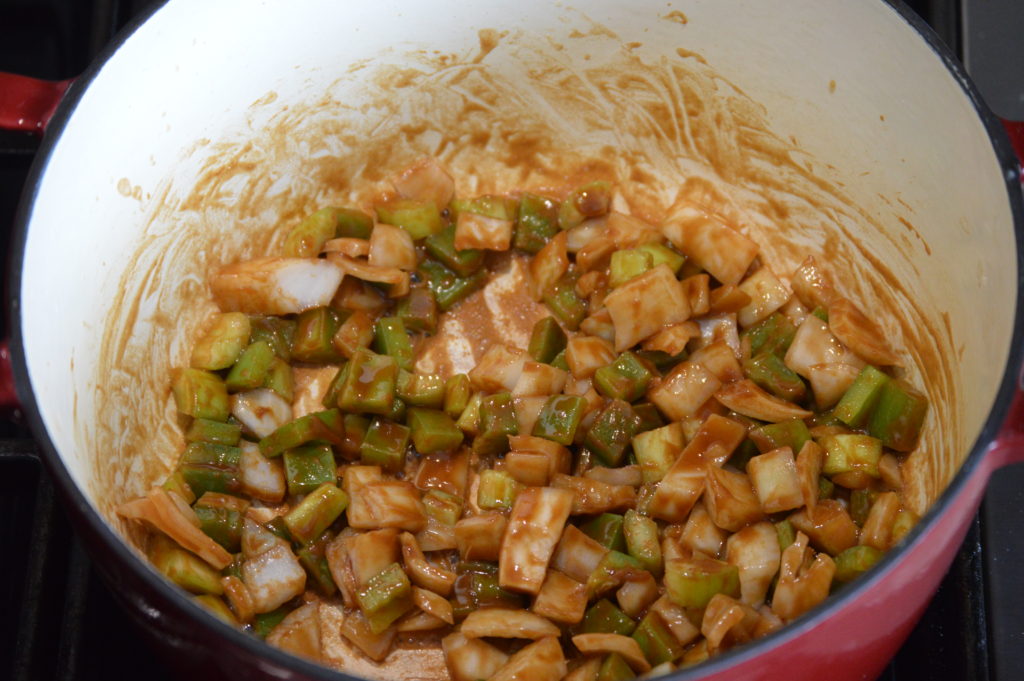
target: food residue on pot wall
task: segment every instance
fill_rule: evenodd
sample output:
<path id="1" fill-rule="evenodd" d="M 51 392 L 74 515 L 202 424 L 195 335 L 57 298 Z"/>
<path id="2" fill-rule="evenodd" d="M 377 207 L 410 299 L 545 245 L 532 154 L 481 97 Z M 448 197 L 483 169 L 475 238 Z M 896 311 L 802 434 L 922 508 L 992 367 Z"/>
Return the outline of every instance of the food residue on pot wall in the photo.
<path id="1" fill-rule="evenodd" d="M 214 308 L 206 284 L 208 274 L 222 264 L 274 251 L 299 218 L 326 204 L 368 206 L 385 189 L 387 175 L 423 155 L 438 157 L 453 172 L 461 196 L 523 188 L 563 189 L 586 179 L 601 178 L 615 181 L 630 212 L 658 223 L 685 181 L 706 183 L 720 199 L 720 210 L 765 247 L 765 260 L 785 275 L 811 253 L 836 277 L 842 292 L 868 309 L 885 309 L 885 330 L 914 355 L 907 364 L 921 367 L 913 382 L 927 387 L 933 410 L 928 423 L 945 425 L 925 436 L 922 456 L 911 458 L 910 497 L 922 508 L 956 470 L 952 453 L 965 451 L 953 398 L 959 393 L 951 333 L 938 318 L 918 308 L 910 284 L 887 268 L 861 236 L 871 232 L 871 246 L 906 247 L 875 215 L 856 205 L 830 177 L 829 168 L 771 132 L 768 113 L 682 45 L 655 59 L 619 43 L 604 30 L 561 43 L 519 33 L 480 32 L 480 49 L 463 55 L 424 53 L 386 55 L 375 65 L 362 64 L 300 104 L 268 96 L 255 104 L 248 120 L 215 141 L 189 150 L 205 161 L 191 184 L 165 182 L 148 205 L 149 220 L 122 278 L 121 295 L 104 330 L 97 411 L 104 416 L 92 448 L 99 509 L 125 533 L 125 525 L 113 518 L 112 506 L 142 493 L 171 469 L 183 441 L 169 392 L 169 369 L 187 363 L 189 343 Z M 510 310 L 485 311 L 486 305 L 455 313 L 467 324 L 484 323 L 472 315 L 510 315 Z M 341 665 L 351 658 L 337 643 L 330 661 Z M 593 58 L 583 66 L 569 56 L 586 52 Z M 524 325 L 534 312 L 525 307 L 515 315 Z M 665 19 L 687 23 L 681 12 L 670 12 Z M 419 661 L 409 656 L 411 675 Z"/>

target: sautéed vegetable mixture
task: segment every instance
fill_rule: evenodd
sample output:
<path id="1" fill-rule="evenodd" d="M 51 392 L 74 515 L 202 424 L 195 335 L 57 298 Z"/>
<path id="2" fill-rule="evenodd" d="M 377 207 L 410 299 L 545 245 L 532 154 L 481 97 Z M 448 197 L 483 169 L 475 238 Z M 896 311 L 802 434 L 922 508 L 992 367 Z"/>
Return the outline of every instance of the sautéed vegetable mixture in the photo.
<path id="1" fill-rule="evenodd" d="M 222 267 L 209 282 L 219 309 L 195 343 L 189 365 L 174 372 L 172 388 L 178 411 L 188 419 L 180 463 L 163 485 L 119 508 L 120 515 L 148 523 L 150 561 L 219 617 L 298 655 L 321 659 L 321 602 L 343 603 L 342 636 L 370 659 L 383 662 L 395 645 L 441 646 L 452 680 L 618 681 L 695 664 L 791 622 L 873 566 L 918 520 L 901 502 L 901 459 L 915 447 L 928 404 L 922 394 L 898 378 L 901 360 L 877 325 L 831 284 L 812 257 L 785 278 L 758 258 L 758 247 L 700 191 L 682 196 L 657 226 L 612 209 L 613 189 L 606 181 L 587 184 L 557 198 L 525 192 L 454 199 L 454 181 L 439 164 L 426 158 L 392 177 L 394 192 L 374 205 L 375 216 L 351 208 L 321 208 L 292 229 L 280 254 Z M 527 348 L 490 341 L 469 373 L 431 374 L 416 371 L 418 350 L 451 309 L 488 283 L 497 251 L 510 251 L 527 264 L 529 294 L 550 312 L 535 325 Z M 336 367 L 318 411 L 295 414 L 294 367 Z"/>

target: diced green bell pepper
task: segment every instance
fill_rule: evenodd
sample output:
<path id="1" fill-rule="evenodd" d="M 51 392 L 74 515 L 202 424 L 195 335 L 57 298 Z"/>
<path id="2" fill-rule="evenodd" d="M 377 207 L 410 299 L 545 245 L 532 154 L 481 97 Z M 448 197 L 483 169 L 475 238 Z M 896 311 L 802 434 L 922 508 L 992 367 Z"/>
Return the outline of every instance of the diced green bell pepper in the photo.
<path id="1" fill-rule="evenodd" d="M 844 550 L 835 557 L 835 563 L 836 569 L 834 578 L 837 582 L 844 583 L 850 582 L 861 575 L 872 567 L 884 556 L 884 552 L 867 545 L 859 545 Z"/>
<path id="2" fill-rule="evenodd" d="M 266 341 L 272 348 L 276 356 L 288 363 L 291 358 L 291 346 L 297 324 L 294 319 L 286 319 L 275 316 L 250 315 L 249 319 L 251 327 L 249 342 L 254 343 L 260 341 Z"/>
<path id="3" fill-rule="evenodd" d="M 372 233 L 373 225 L 373 218 L 366 213 L 356 209 L 346 208 L 334 208 L 336 223 L 335 238 L 350 238 L 369 239 Z"/>
<path id="4" fill-rule="evenodd" d="M 540 320 L 534 325 L 528 345 L 528 352 L 535 361 L 543 363 L 550 363 L 560 352 L 564 351 L 567 345 L 567 336 L 553 316 L 549 316 Z"/>
<path id="5" fill-rule="evenodd" d="M 642 567 L 656 577 L 661 575 L 663 571 L 663 562 L 657 523 L 652 519 L 631 509 L 625 512 L 623 527 L 624 537 L 628 553 L 638 561 Z"/>
<path id="6" fill-rule="evenodd" d="M 598 392 L 606 397 L 632 402 L 643 396 L 655 374 L 648 365 L 633 352 L 627 351 L 620 354 L 611 364 L 598 368 L 594 375 L 593 382 L 594 387 Z"/>
<path id="7" fill-rule="evenodd" d="M 460 277 L 441 263 L 431 260 L 424 260 L 420 265 L 418 270 L 421 277 L 426 280 L 430 289 L 435 296 L 439 310 L 443 312 L 452 308 L 455 304 L 481 288 L 487 283 L 488 277 L 487 269 L 482 268 L 467 277 Z"/>
<path id="8" fill-rule="evenodd" d="M 794 543 L 796 539 L 796 534 L 795 529 L 789 520 L 783 520 L 774 524 L 778 537 L 780 550 L 784 550 Z"/>
<path id="9" fill-rule="evenodd" d="M 396 308 L 395 315 L 401 319 L 407 330 L 415 332 L 423 332 L 429 334 L 435 333 L 438 319 L 437 310 L 437 302 L 433 292 L 428 286 L 417 286 L 410 289 L 410 293 L 400 299 Z"/>
<path id="10" fill-rule="evenodd" d="M 238 445 L 241 435 L 241 426 L 236 423 L 226 423 L 200 418 L 193 420 L 185 434 L 186 441 L 191 442 L 199 441 L 232 446 Z"/>
<path id="11" fill-rule="evenodd" d="M 303 311 L 297 318 L 297 324 L 290 349 L 292 359 L 304 362 L 317 363 L 328 363 L 341 361 L 342 357 L 334 346 L 333 338 L 341 323 L 338 313 L 332 309 L 324 307 L 320 307 Z"/>
<path id="12" fill-rule="evenodd" d="M 734 597 L 739 597 L 739 574 L 736 566 L 711 558 L 692 558 L 666 560 L 664 582 L 668 596 L 676 604 L 685 608 L 704 608 L 713 596 L 719 593 Z"/>
<path id="13" fill-rule="evenodd" d="M 436 489 L 430 489 L 425 492 L 422 499 L 423 506 L 428 516 L 446 525 L 454 526 L 461 516 L 464 504 L 461 497 Z"/>
<path id="14" fill-rule="evenodd" d="M 476 436 L 480 431 L 480 409 L 483 399 L 483 393 L 474 393 L 470 397 L 465 407 L 456 422 L 457 427 L 465 433 Z"/>
<path id="15" fill-rule="evenodd" d="M 487 510 L 510 510 L 516 497 L 523 488 L 522 484 L 518 482 L 505 472 L 488 469 L 480 473 L 477 498 L 477 505 L 481 508 Z"/>
<path id="16" fill-rule="evenodd" d="M 185 449 L 180 460 L 179 470 L 196 498 L 200 498 L 207 492 L 215 492 L 227 494 L 237 493 L 241 488 L 241 479 L 239 468 L 241 457 L 241 449 L 236 447 L 205 442 L 192 442 Z"/>
<path id="17" fill-rule="evenodd" d="M 750 357 L 758 356 L 763 353 L 770 353 L 778 355 L 784 355 L 791 344 L 796 333 L 796 326 L 782 313 L 777 312 L 747 329 L 741 334 L 742 338 L 750 339 Z"/>
<path id="18" fill-rule="evenodd" d="M 428 454 L 453 451 L 463 443 L 464 435 L 447 414 L 439 410 L 416 407 L 408 409 L 407 422 L 412 432 L 412 440 L 417 451 L 421 454 Z"/>
<path id="19" fill-rule="evenodd" d="M 293 539 L 302 544 L 309 544 L 322 535 L 349 505 L 349 496 L 332 481 L 323 483 L 306 496 L 283 517 L 283 521 Z"/>
<path id="20" fill-rule="evenodd" d="M 223 380 L 216 374 L 200 369 L 187 368 L 175 370 L 172 375 L 172 390 L 178 411 L 189 416 L 217 421 L 227 421 L 230 412 L 228 393 Z"/>
<path id="21" fill-rule="evenodd" d="M 410 199 L 396 199 L 391 201 L 380 203 L 375 206 L 378 221 L 383 223 L 400 227 L 408 232 L 414 241 L 423 239 L 439 232 L 445 227 L 439 208 L 433 201 L 425 201 Z"/>
<path id="22" fill-rule="evenodd" d="M 366 465 L 376 465 L 389 472 L 396 472 L 401 471 L 405 463 L 407 450 L 410 437 L 410 428 L 386 419 L 378 418 L 372 422 L 363 439 L 360 448 L 361 462 Z"/>
<path id="23" fill-rule="evenodd" d="M 637 433 L 641 433 L 659 428 L 665 425 L 664 421 L 658 409 L 651 403 L 638 403 L 633 405 L 634 412 L 639 419 L 639 423 L 637 427 Z"/>
<path id="24" fill-rule="evenodd" d="M 655 483 L 661 480 L 671 467 L 681 450 L 683 444 L 681 431 L 677 423 L 665 426 L 638 434 L 632 440 L 633 451 L 641 468 L 644 483 Z"/>
<path id="25" fill-rule="evenodd" d="M 302 258 L 312 258 L 318 255 L 327 241 L 335 237 L 337 225 L 337 216 L 334 208 L 326 207 L 318 210 L 306 217 L 290 231 L 283 246 L 283 255 L 287 257 Z"/>
<path id="26" fill-rule="evenodd" d="M 627 681 L 636 678 L 636 674 L 622 656 L 617 653 L 611 653 L 604 658 L 600 667 L 595 681 Z"/>
<path id="27" fill-rule="evenodd" d="M 286 606 L 282 606 L 267 613 L 259 613 L 254 616 L 252 625 L 254 634 L 261 639 L 265 639 L 268 634 L 288 615 L 291 609 Z"/>
<path id="28" fill-rule="evenodd" d="M 518 424 L 512 398 L 509 393 L 500 393 L 482 398 L 479 410 L 479 432 L 473 442 L 473 450 L 479 454 L 490 455 L 503 453 L 509 450 L 509 436 L 518 434 Z"/>
<path id="29" fill-rule="evenodd" d="M 398 365 L 394 358 L 386 355 L 379 355 L 366 350 L 358 350 L 346 365 L 347 373 L 339 393 L 337 406 L 348 412 L 380 414 L 386 415 L 391 412 L 395 399 L 395 388 L 398 372 Z"/>
<path id="30" fill-rule="evenodd" d="M 294 383 L 291 366 L 283 360 L 275 356 L 271 362 L 264 381 L 263 387 L 270 389 L 288 402 L 292 402 L 294 397 Z"/>
<path id="31" fill-rule="evenodd" d="M 794 454 L 798 453 L 806 442 L 811 439 L 811 434 L 804 421 L 797 419 L 767 424 L 753 428 L 748 432 L 748 436 L 755 445 L 760 453 L 765 453 L 786 446 L 790 447 Z"/>
<path id="32" fill-rule="evenodd" d="M 239 509 L 204 505 L 202 497 L 196 503 L 193 509 L 200 522 L 200 529 L 229 552 L 234 553 L 239 551 L 241 547 L 241 538 L 244 521 L 243 513 Z"/>
<path id="33" fill-rule="evenodd" d="M 434 374 L 421 374 L 400 370 L 396 387 L 397 395 L 411 407 L 424 407 L 436 409 L 442 408 L 444 404 L 446 383 L 440 375 Z"/>
<path id="34" fill-rule="evenodd" d="M 586 610 L 582 624 L 583 633 L 608 633 L 628 636 L 633 633 L 637 623 L 607 599 L 600 599 Z"/>
<path id="35" fill-rule="evenodd" d="M 233 364 L 249 342 L 251 329 L 249 319 L 244 313 L 236 312 L 216 314 L 210 326 L 193 347 L 190 364 L 194 368 L 215 371 L 228 368 Z"/>
<path id="36" fill-rule="evenodd" d="M 609 549 L 621 552 L 626 552 L 626 542 L 623 530 L 623 515 L 609 513 L 601 513 L 580 526 L 582 531 L 602 545 Z"/>
<path id="37" fill-rule="evenodd" d="M 459 250 L 455 248 L 455 225 L 451 224 L 439 232 L 427 238 L 425 242 L 426 251 L 430 256 L 443 264 L 460 277 L 467 277 L 481 268 L 484 262 L 484 251 L 477 249 L 471 249 Z"/>
<path id="38" fill-rule="evenodd" d="M 330 408 L 337 407 L 342 388 L 348 377 L 348 363 L 346 362 L 340 366 L 338 371 L 327 388 L 321 403 L 323 407 Z"/>
<path id="39" fill-rule="evenodd" d="M 861 471 L 876 478 L 880 475 L 878 466 L 882 451 L 882 442 L 877 438 L 860 434 L 835 434 L 819 438 L 818 443 L 825 449 L 826 455 L 822 471 L 826 475 L 832 475 L 857 471 Z"/>
<path id="40" fill-rule="evenodd" d="M 868 422 L 868 432 L 881 440 L 883 445 L 892 449 L 903 452 L 911 451 L 915 447 L 928 407 L 928 402 L 925 396 L 901 382 L 893 380 L 885 384 L 881 390 L 881 394 Z"/>
<path id="41" fill-rule="evenodd" d="M 587 404 L 585 399 L 579 396 L 563 395 L 553 395 L 546 400 L 533 429 L 532 435 L 545 438 L 566 446 L 571 445 L 575 439 L 576 431 L 582 419 Z"/>
<path id="42" fill-rule="evenodd" d="M 562 202 L 559 208 L 559 226 L 563 231 L 579 225 L 588 217 L 596 217 L 606 214 L 610 208 L 611 198 L 611 185 L 605 181 L 594 181 L 576 189 Z"/>
<path id="43" fill-rule="evenodd" d="M 470 380 L 466 374 L 456 374 L 449 377 L 445 384 L 443 408 L 448 415 L 454 419 L 458 419 L 466 408 L 469 402 L 472 393 Z"/>
<path id="44" fill-rule="evenodd" d="M 551 312 L 567 329 L 575 331 L 586 316 L 587 310 L 586 301 L 580 298 L 575 288 L 579 275 L 573 270 L 569 270 L 543 295 L 543 301 Z"/>
<path id="45" fill-rule="evenodd" d="M 559 208 L 557 202 L 549 198 L 529 193 L 523 193 L 520 198 L 517 220 L 513 244 L 515 248 L 533 254 L 538 253 L 548 241 L 558 233 L 558 218 Z"/>
<path id="46" fill-rule="evenodd" d="M 393 357 L 401 369 L 412 372 L 414 357 L 414 353 L 411 341 L 400 317 L 383 317 L 378 319 L 375 326 L 374 349 L 378 353 Z"/>
<path id="47" fill-rule="evenodd" d="M 858 527 L 862 527 L 868 516 L 875 499 L 875 493 L 868 489 L 857 489 L 851 491 L 850 496 L 849 514 Z"/>
<path id="48" fill-rule="evenodd" d="M 892 379 L 874 366 L 867 365 L 860 372 L 857 377 L 844 394 L 832 412 L 839 420 L 853 428 L 859 428 L 865 424 L 873 411 L 881 395 L 883 387 Z"/>
<path id="49" fill-rule="evenodd" d="M 161 534 L 155 534 L 150 537 L 148 555 L 155 568 L 176 584 L 191 593 L 219 595 L 223 593 L 223 588 L 220 582 L 220 573 L 194 554 L 180 547 L 171 540 Z"/>
<path id="50" fill-rule="evenodd" d="M 343 416 L 337 408 L 308 414 L 283 425 L 259 441 L 260 452 L 267 457 L 274 457 L 289 449 L 305 444 L 314 442 L 331 444 L 340 446 L 344 441 L 345 430 Z"/>
<path id="51" fill-rule="evenodd" d="M 609 466 L 617 466 L 621 465 L 638 426 L 638 419 L 629 403 L 622 400 L 615 399 L 608 402 L 600 412 L 587 432 L 584 443 L 602 464 Z"/>
<path id="52" fill-rule="evenodd" d="M 267 379 L 271 367 L 276 357 L 270 345 L 265 341 L 258 341 L 249 345 L 242 353 L 227 375 L 225 382 L 228 392 L 239 392 L 263 387 Z"/>
<path id="53" fill-rule="evenodd" d="M 337 483 L 337 471 L 332 448 L 328 445 L 309 445 L 288 450 L 283 455 L 285 472 L 289 494 L 294 495 L 308 494 L 324 483 Z"/>
<path id="54" fill-rule="evenodd" d="M 370 579 L 366 587 L 356 594 L 356 599 L 367 620 L 372 634 L 378 634 L 384 631 L 395 621 L 413 607 L 411 585 L 406 574 L 396 562 L 392 564 Z"/>
<path id="55" fill-rule="evenodd" d="M 806 386 L 800 376 L 786 365 L 779 355 L 769 352 L 762 353 L 744 361 L 742 367 L 745 374 L 756 384 L 778 398 L 792 402 L 799 402 L 806 394 Z"/>
<path id="56" fill-rule="evenodd" d="M 637 642 L 649 663 L 655 666 L 668 662 L 673 662 L 683 655 L 684 650 L 673 633 L 668 628 L 656 613 L 649 612 L 643 619 L 631 637 Z"/>
<path id="57" fill-rule="evenodd" d="M 818 495 L 819 499 L 826 499 L 834 497 L 835 486 L 829 478 L 820 475 L 818 482 Z"/>
<path id="58" fill-rule="evenodd" d="M 197 499 L 184 477 L 180 469 L 175 469 L 167 478 L 161 486 L 165 490 L 174 492 L 181 496 L 187 503 L 191 504 Z"/>
<path id="59" fill-rule="evenodd" d="M 309 545 L 303 547 L 296 551 L 297 557 L 316 587 L 324 596 L 331 597 L 337 592 L 337 587 L 333 579 L 325 553 L 325 548 L 331 536 L 328 532 Z"/>
<path id="60" fill-rule="evenodd" d="M 608 591 L 621 585 L 631 572 L 643 570 L 642 566 L 638 560 L 627 554 L 613 550 L 605 554 L 589 577 L 586 586 L 586 592 L 588 600 L 602 595 Z"/>

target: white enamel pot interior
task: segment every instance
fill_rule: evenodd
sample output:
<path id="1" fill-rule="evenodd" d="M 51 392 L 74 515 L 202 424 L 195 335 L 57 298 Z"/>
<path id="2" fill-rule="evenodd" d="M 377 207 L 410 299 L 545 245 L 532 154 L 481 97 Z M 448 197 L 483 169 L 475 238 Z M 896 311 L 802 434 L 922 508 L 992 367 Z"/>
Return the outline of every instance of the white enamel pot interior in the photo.
<path id="1" fill-rule="evenodd" d="M 171 591 L 142 560 L 130 556 L 141 535 L 116 517 L 112 507 L 143 492 L 172 468 L 183 440 L 168 389 L 169 369 L 186 363 L 190 339 L 213 306 L 204 282 L 213 267 L 270 250 L 302 214 L 325 204 L 365 204 L 390 173 L 422 155 L 438 156 L 454 173 L 461 194 L 567 184 L 573 178 L 599 176 L 615 181 L 629 209 L 657 221 L 683 182 L 701 177 L 742 219 L 742 229 L 762 244 L 764 260 L 784 274 L 812 253 L 840 283 L 839 288 L 873 315 L 912 362 L 907 378 L 926 387 L 933 406 L 922 447 L 909 464 L 912 501 L 922 512 L 940 496 L 968 455 L 979 456 L 1003 414 L 1018 342 L 1020 204 L 1006 146 L 970 84 L 920 22 L 886 3 L 833 0 L 691 0 L 675 3 L 598 0 L 575 7 L 535 0 L 472 3 L 302 0 L 245 4 L 176 0 L 160 8 L 76 84 L 54 119 L 22 209 L 21 259 L 13 277 L 16 370 L 30 417 L 50 453 L 50 467 L 107 552 L 212 630 L 236 643 L 235 634 Z M 255 653 L 315 675 L 312 667 L 253 644 Z"/>

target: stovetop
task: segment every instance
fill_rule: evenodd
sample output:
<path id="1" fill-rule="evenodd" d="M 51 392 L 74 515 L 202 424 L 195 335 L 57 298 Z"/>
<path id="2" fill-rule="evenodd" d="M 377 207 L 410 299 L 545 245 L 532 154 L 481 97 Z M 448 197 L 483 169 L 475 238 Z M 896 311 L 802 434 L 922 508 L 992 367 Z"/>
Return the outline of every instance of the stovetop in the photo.
<path id="1" fill-rule="evenodd" d="M 96 573 L 71 528 L 40 461 L 38 446 L 15 413 L 13 422 L 0 417 L 0 590 L 0 678 L 15 681 L 113 681 L 144 678 L 150 681 L 173 681 Z M 984 502 L 950 570 L 917 628 L 880 679 L 884 681 L 1014 681 L 1024 676 L 1024 586 L 1019 563 L 1024 559 L 1024 465 L 997 471 Z M 76 76 L 121 27 L 151 4 L 151 0 L 47 0 L 28 4 L 23 0 L 0 0 L 0 69 L 53 80 Z M 0 247 L 5 251 L 18 199 L 39 141 L 29 135 L 0 133 Z M 987 27 L 971 4 L 984 0 L 921 0 L 909 3 L 959 55 L 966 44 L 976 51 L 986 38 L 966 31 L 966 24 Z M 994 63 L 991 47 L 973 61 L 978 64 Z M 7 321 L 0 317 L 0 338 Z"/>

